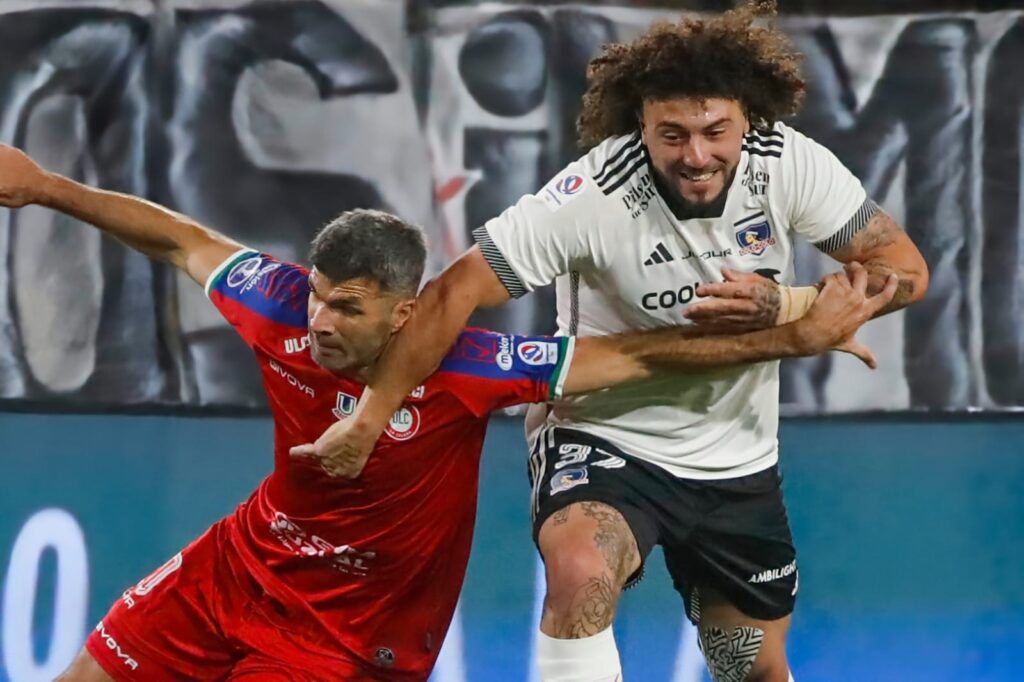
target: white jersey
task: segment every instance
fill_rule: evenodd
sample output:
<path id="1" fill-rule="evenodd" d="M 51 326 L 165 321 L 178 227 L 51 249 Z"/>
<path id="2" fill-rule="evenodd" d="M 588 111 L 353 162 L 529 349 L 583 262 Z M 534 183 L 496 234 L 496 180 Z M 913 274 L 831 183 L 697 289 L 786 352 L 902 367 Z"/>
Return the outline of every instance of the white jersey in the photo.
<path id="1" fill-rule="evenodd" d="M 656 188 L 645 146 L 637 134 L 609 139 L 569 166 L 535 195 L 528 195 L 475 232 L 481 250 L 514 298 L 556 281 L 559 334 L 587 336 L 684 324 L 683 312 L 701 282 L 723 282 L 722 267 L 761 273 L 787 285 L 793 277 L 793 238 L 799 235 L 828 253 L 844 245 L 877 209 L 857 179 L 825 148 L 781 123 L 771 129 L 752 132 L 744 138 L 742 155 L 720 217 L 679 220 Z M 652 379 L 565 400 L 549 409 L 545 423 L 579 429 L 607 440 L 625 452 L 653 463 L 683 478 L 710 479 L 742 476 L 768 468 L 777 461 L 778 361 L 703 372 L 664 371 Z"/>

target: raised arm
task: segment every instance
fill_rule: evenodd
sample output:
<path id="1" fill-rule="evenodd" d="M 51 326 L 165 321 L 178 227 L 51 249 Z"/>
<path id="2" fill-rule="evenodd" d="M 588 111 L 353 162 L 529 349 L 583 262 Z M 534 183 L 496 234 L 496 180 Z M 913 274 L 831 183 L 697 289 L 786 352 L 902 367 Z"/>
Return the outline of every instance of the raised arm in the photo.
<path id="1" fill-rule="evenodd" d="M 854 262 L 845 273 L 837 273 L 825 278 L 822 289 L 814 304 L 802 318 L 782 326 L 733 335 L 707 336 L 696 327 L 673 327 L 649 331 L 577 339 L 572 360 L 563 390 L 564 395 L 597 390 L 618 384 L 648 378 L 663 370 L 701 370 L 784 358 L 814 355 L 832 349 L 852 353 L 874 369 L 877 364 L 871 351 L 856 341 L 853 335 L 861 325 L 891 303 L 897 291 L 897 278 L 894 274 L 887 277 L 880 292 L 868 295 L 869 274 L 866 269 Z"/>
<path id="2" fill-rule="evenodd" d="M 46 172 L 24 153 L 7 145 L 0 145 L 0 207 L 17 208 L 32 204 L 50 208 L 91 224 L 151 258 L 170 263 L 184 271 L 200 285 L 204 285 L 214 269 L 242 246 L 230 239 L 207 228 L 184 216 L 156 204 L 134 196 L 89 187 L 57 174 Z"/>

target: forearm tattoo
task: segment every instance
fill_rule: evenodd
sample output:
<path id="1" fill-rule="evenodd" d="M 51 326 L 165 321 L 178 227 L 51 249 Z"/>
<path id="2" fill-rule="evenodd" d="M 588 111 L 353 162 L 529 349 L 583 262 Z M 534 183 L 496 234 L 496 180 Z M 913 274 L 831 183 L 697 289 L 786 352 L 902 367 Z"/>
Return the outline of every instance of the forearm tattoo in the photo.
<path id="1" fill-rule="evenodd" d="M 867 254 L 896 243 L 903 231 L 900 227 L 889 215 L 882 211 L 878 211 L 861 231 L 855 234 L 848 243 L 830 254 L 836 259 L 844 262 L 861 261 L 869 276 L 867 293 L 873 296 L 883 289 L 889 274 L 895 273 L 899 278 L 895 295 L 891 302 L 877 314 L 881 315 L 904 307 L 910 303 L 915 293 L 914 278 L 922 274 L 915 269 L 898 269 L 882 259 L 872 258 L 864 260 L 862 254 Z"/>

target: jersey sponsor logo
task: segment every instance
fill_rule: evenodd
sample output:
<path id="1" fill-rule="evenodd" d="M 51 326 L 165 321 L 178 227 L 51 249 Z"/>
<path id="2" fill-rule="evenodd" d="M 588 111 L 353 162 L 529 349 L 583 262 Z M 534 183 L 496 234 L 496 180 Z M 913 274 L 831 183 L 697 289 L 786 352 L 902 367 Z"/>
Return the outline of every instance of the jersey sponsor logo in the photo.
<path id="1" fill-rule="evenodd" d="M 284 342 L 284 349 L 286 354 L 292 354 L 301 352 L 307 349 L 310 343 L 310 339 L 308 335 L 305 335 L 300 337 L 285 339 Z"/>
<path id="2" fill-rule="evenodd" d="M 655 199 L 656 193 L 650 174 L 646 174 L 638 178 L 638 183 L 627 188 L 625 194 L 621 197 L 626 210 L 630 212 L 630 217 L 636 219 L 647 210 Z"/>
<path id="3" fill-rule="evenodd" d="M 517 349 L 517 354 L 520 359 L 527 364 L 535 366 L 557 364 L 559 357 L 559 345 L 554 342 L 541 342 L 529 341 L 519 345 Z"/>
<path id="4" fill-rule="evenodd" d="M 254 256 L 237 263 L 230 271 L 226 279 L 227 286 L 231 288 L 237 288 L 245 283 L 259 271 L 262 261 L 262 257 L 258 256 Z"/>
<path id="5" fill-rule="evenodd" d="M 241 292 L 244 293 L 256 287 L 261 282 L 264 275 L 281 267 L 282 263 L 274 263 L 272 262 L 265 265 L 253 276 L 241 286 Z"/>
<path id="6" fill-rule="evenodd" d="M 503 335 L 500 339 L 498 351 L 495 356 L 496 362 L 499 368 L 504 371 L 508 371 L 512 368 L 514 360 L 512 355 L 513 341 L 511 337 Z"/>
<path id="7" fill-rule="evenodd" d="M 770 225 L 766 220 L 758 223 L 741 227 L 736 234 L 736 240 L 740 247 L 739 254 L 742 256 L 750 254 L 758 256 L 762 255 L 765 250 L 776 243 Z"/>
<path id="8" fill-rule="evenodd" d="M 748 583 L 758 584 L 775 581 L 793 574 L 796 570 L 796 560 L 794 560 L 786 565 L 781 567 L 759 572 L 754 574 L 748 579 Z"/>
<path id="9" fill-rule="evenodd" d="M 552 476 L 550 487 L 552 495 L 589 483 L 589 474 L 586 466 L 567 468 L 559 471 Z"/>
<path id="10" fill-rule="evenodd" d="M 579 196 L 585 184 L 585 179 L 581 175 L 571 174 L 558 178 L 549 184 L 539 195 L 549 209 L 554 212 Z"/>
<path id="11" fill-rule="evenodd" d="M 231 288 L 240 288 L 243 294 L 258 285 L 264 275 L 281 267 L 282 263 L 274 262 L 263 263 L 263 258 L 258 255 L 236 264 L 229 273 L 226 280 L 227 286 Z"/>
<path id="12" fill-rule="evenodd" d="M 691 284 L 687 284 L 677 289 L 670 289 L 659 292 L 651 292 L 644 294 L 641 300 L 641 304 L 644 309 L 653 311 L 661 309 L 666 309 L 674 307 L 678 305 L 685 305 L 692 301 L 696 296 L 696 290 L 700 284 L 698 280 Z"/>
<path id="13" fill-rule="evenodd" d="M 574 175 L 569 175 L 559 180 L 556 186 L 559 192 L 564 195 L 573 195 L 582 189 L 584 182 L 581 176 L 573 174 Z"/>
<path id="14" fill-rule="evenodd" d="M 766 195 L 770 176 L 767 171 L 757 171 L 749 170 L 741 182 L 742 186 L 746 187 L 752 196 L 761 196 Z"/>
<path id="15" fill-rule="evenodd" d="M 662 242 L 658 242 L 655 248 L 643 263 L 645 267 L 673 261 L 675 259 Z"/>
<path id="16" fill-rule="evenodd" d="M 399 441 L 404 441 L 409 439 L 416 435 L 419 430 L 421 423 L 421 418 L 419 410 L 414 405 L 401 408 L 394 413 L 385 431 L 393 439 Z"/>
<path id="17" fill-rule="evenodd" d="M 310 534 L 281 512 L 275 512 L 274 518 L 270 523 L 270 533 L 287 549 L 299 557 L 324 559 L 337 571 L 358 577 L 365 577 L 372 568 L 372 562 L 376 555 L 375 551 L 363 551 L 347 544 L 335 545 L 314 534 Z"/>
<path id="18" fill-rule="evenodd" d="M 270 360 L 269 364 L 272 370 L 284 379 L 290 385 L 310 397 L 315 397 L 315 392 L 313 388 L 305 384 L 294 375 L 286 370 L 274 360 Z"/>
<path id="19" fill-rule="evenodd" d="M 662 242 L 658 242 L 655 248 L 643 262 L 645 267 L 671 262 L 676 259 Z M 692 258 L 696 258 L 702 260 L 708 260 L 728 257 L 732 255 L 732 249 L 726 249 L 722 250 L 710 250 L 702 252 L 696 252 L 689 250 L 683 253 L 678 260 L 688 260 Z"/>
<path id="20" fill-rule="evenodd" d="M 107 648 L 116 654 L 117 658 L 133 671 L 139 669 L 139 663 L 128 654 L 123 651 L 117 642 L 106 630 L 102 620 L 97 624 L 96 629 L 99 633 L 102 640 Z"/>
<path id="21" fill-rule="evenodd" d="M 336 397 L 336 406 L 332 410 L 333 415 L 339 420 L 343 419 L 352 415 L 356 407 L 358 400 L 355 396 L 339 391 Z"/>

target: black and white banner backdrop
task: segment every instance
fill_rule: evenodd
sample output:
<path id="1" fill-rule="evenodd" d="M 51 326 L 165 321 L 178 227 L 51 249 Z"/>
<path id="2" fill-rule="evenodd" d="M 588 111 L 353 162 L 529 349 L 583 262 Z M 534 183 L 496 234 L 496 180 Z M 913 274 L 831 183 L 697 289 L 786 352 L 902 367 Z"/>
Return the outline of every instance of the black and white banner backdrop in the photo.
<path id="1" fill-rule="evenodd" d="M 0 139 L 24 148 L 50 168 L 103 187 L 141 194 L 194 216 L 238 239 L 288 258 L 301 258 L 311 233 L 338 211 L 357 206 L 385 207 L 427 227 L 433 246 L 432 273 L 466 247 L 470 230 L 543 183 L 577 154 L 574 129 L 587 61 L 608 41 L 630 39 L 655 19 L 679 14 L 619 8 L 483 6 L 440 10 L 409 35 L 404 2 L 295 0 L 276 2 L 50 2 L 6 0 L 0 9 Z M 844 357 L 826 357 L 784 364 L 783 400 L 789 409 L 803 412 L 917 408 L 1016 407 L 1024 405 L 1024 259 L 1018 245 L 1024 225 L 1021 129 L 1024 124 L 1024 81 L 1013 73 L 1024 60 L 1024 12 L 837 19 L 785 18 L 781 22 L 807 57 L 809 100 L 794 125 L 833 149 L 864 181 L 870 193 L 904 224 L 929 261 L 932 277 L 928 299 L 907 311 L 871 323 L 861 334 L 880 354 L 883 368 L 871 374 Z M 0 214 L 0 397 L 131 404 L 146 402 L 250 406 L 262 403 L 254 362 L 194 284 L 65 218 L 35 208 Z M 550 331 L 554 314 L 549 291 L 479 317 L 477 322 L 508 331 Z M 833 266 L 808 247 L 797 254 L 801 280 L 811 281 Z"/>

